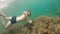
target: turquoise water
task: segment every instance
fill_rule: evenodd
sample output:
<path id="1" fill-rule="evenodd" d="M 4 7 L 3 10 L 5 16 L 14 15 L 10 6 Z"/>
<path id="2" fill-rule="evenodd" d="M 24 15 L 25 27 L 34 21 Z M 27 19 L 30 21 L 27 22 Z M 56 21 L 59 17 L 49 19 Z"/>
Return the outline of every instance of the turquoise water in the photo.
<path id="1" fill-rule="evenodd" d="M 32 10 L 32 16 L 31 16 L 33 19 L 39 16 L 60 16 L 60 0 L 15 0 L 13 3 L 9 4 L 9 6 L 7 8 L 3 9 L 3 13 L 4 12 L 9 16 L 18 16 L 22 14 L 24 10 Z M 4 29 L 1 23 L 0 24 L 0 30 L 3 30 Z"/>

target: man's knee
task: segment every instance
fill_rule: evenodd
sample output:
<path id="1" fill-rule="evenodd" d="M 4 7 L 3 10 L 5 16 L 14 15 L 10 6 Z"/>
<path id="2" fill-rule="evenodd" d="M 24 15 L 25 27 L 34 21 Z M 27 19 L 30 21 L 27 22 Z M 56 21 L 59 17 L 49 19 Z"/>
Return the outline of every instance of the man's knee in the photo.
<path id="1" fill-rule="evenodd" d="M 13 18 L 11 17 L 6 17 L 7 20 L 11 20 Z"/>

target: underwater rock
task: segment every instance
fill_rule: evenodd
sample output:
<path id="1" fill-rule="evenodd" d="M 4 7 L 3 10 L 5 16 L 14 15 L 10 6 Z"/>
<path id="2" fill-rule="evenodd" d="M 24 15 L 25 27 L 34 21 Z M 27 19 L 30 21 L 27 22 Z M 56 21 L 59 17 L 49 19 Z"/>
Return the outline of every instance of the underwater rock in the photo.
<path id="1" fill-rule="evenodd" d="M 9 34 L 60 34 L 60 17 L 50 17 L 43 16 L 39 17 L 33 20 L 33 23 L 29 24 L 29 23 L 26 24 L 22 27 L 20 28 L 22 28 L 21 31 L 19 27 L 15 25 L 13 29 L 13 27 L 8 30 L 7 32 L 3 32 L 3 34 L 6 34 L 4 33 Z"/>

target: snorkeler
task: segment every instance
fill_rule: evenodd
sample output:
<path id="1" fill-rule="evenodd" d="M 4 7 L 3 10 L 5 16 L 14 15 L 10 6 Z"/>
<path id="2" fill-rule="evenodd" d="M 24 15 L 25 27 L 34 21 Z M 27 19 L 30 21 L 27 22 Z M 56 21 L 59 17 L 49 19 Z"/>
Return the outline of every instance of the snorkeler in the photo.
<path id="1" fill-rule="evenodd" d="M 17 16 L 9 17 L 5 15 L 7 14 L 4 14 L 1 10 L 0 13 L 0 20 L 2 21 L 2 25 L 6 28 L 8 28 L 12 25 L 18 22 L 20 22 L 26 19 L 29 23 L 32 23 L 32 20 L 28 17 L 31 15 L 31 11 L 24 11 L 22 15 L 21 16 Z M 2 17 L 2 16 L 8 20 L 8 23 L 6 25 L 5 22 Z"/>

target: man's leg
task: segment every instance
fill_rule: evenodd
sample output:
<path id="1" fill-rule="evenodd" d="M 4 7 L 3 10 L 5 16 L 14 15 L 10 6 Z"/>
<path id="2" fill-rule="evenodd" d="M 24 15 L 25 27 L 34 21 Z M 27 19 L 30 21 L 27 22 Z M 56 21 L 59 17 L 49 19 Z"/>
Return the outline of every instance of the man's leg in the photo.
<path id="1" fill-rule="evenodd" d="M 3 16 L 5 19 L 10 20 L 11 20 L 12 17 L 7 16 L 7 15 L 0 10 L 0 16 Z"/>
<path id="2" fill-rule="evenodd" d="M 11 26 L 11 21 L 7 21 L 9 22 L 6 24 L 1 15 L 0 17 L 0 21 L 1 19 L 2 25 L 5 27 L 3 28 L 7 28 Z"/>
<path id="3" fill-rule="evenodd" d="M 6 18 L 9 22 L 12 18 L 13 17 L 6 17 Z"/>
<path id="4" fill-rule="evenodd" d="M 0 16 L 2 16 L 6 18 L 8 16 L 0 10 Z"/>
<path id="5" fill-rule="evenodd" d="M 5 29 L 9 28 L 11 25 L 12 27 L 12 25 L 11 21 L 7 21 L 9 22 L 5 25 Z"/>

